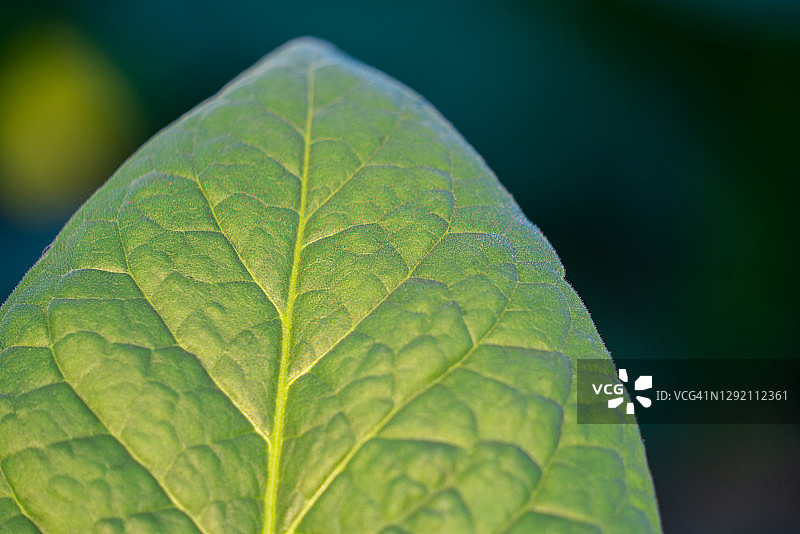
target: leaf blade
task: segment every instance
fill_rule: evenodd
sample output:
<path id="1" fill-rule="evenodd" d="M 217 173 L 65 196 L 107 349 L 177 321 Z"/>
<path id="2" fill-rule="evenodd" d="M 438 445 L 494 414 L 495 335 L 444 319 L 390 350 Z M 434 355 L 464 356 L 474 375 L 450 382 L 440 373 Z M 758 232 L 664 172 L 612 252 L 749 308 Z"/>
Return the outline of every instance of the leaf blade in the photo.
<path id="1" fill-rule="evenodd" d="M 82 401 L 174 498 L 176 505 L 205 532 L 448 532 L 501 532 L 549 527 L 557 530 L 657 531 L 661 528 L 641 442 L 635 427 L 588 428 L 576 424 L 571 370 L 577 357 L 609 357 L 581 302 L 563 278 L 563 267 L 544 236 L 526 218 L 472 148 L 418 95 L 316 40 L 301 40 L 282 48 L 150 141 L 80 210 L 0 311 L 0 427 L 0 434 L 48 427 L 30 418 L 17 427 L 8 426 L 35 388 L 60 363 L 75 388 L 72 403 Z M 152 530 L 183 528 L 151 518 L 126 496 L 124 476 L 105 504 L 82 515 L 88 519 Z M 40 354 L 40 367 L 10 372 L 22 347 L 57 347 L 50 360 Z M 12 440 L 0 438 L 0 466 L 18 453 Z M 81 488 L 91 487 L 91 475 L 73 470 L 67 474 Z M 104 465 L 108 477 L 119 478 L 120 466 Z M 77 428 L 54 426 L 71 440 Z M 50 455 L 48 442 L 33 443 Z M 51 518 L 50 531 L 63 531 Z"/>

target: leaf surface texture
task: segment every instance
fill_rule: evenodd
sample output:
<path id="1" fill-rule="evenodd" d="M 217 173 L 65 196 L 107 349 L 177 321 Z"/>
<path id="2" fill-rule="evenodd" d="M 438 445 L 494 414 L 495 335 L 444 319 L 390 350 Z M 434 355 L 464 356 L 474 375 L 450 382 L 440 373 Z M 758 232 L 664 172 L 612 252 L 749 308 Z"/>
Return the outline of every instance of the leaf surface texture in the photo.
<path id="1" fill-rule="evenodd" d="M 282 47 L 142 146 L 76 214 L 0 310 L 0 533 L 402 533 L 652 532 L 661 530 L 639 430 L 633 425 L 576 425 L 574 371 L 576 359 L 609 357 L 549 242 L 527 219 L 481 159 L 429 104 L 405 87 L 314 39 L 301 39 Z"/>

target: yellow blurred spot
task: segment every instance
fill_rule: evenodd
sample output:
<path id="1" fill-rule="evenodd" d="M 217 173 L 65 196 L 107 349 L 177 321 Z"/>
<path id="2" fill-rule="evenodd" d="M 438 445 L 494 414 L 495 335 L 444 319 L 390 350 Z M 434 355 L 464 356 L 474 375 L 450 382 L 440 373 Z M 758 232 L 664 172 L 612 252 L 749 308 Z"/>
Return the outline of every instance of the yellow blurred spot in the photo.
<path id="1" fill-rule="evenodd" d="M 23 34 L 7 47 L 4 57 L 0 59 L 0 207 L 6 216 L 24 224 L 45 224 L 68 213 L 112 172 L 130 151 L 141 127 L 138 102 L 128 83 L 113 63 L 73 29 L 62 25 L 49 25 L 35 28 Z"/>

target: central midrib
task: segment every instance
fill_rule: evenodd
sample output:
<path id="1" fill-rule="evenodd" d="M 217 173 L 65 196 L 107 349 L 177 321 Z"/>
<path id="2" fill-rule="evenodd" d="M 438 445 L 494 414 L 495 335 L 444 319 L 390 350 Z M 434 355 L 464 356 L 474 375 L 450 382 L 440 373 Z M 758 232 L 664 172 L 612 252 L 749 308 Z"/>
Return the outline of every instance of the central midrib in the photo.
<path id="1" fill-rule="evenodd" d="M 273 534 L 277 532 L 277 516 L 278 482 L 285 417 L 285 411 L 289 388 L 288 372 L 291 337 L 292 318 L 297 291 L 298 272 L 304 236 L 308 173 L 311 143 L 311 129 L 313 114 L 314 88 L 314 71 L 313 58 L 309 58 L 307 69 L 307 112 L 305 128 L 303 162 L 301 176 L 301 201 L 298 217 L 298 226 L 288 291 L 286 309 L 282 322 L 282 339 L 271 440 L 273 446 L 268 458 L 268 477 L 265 498 L 265 517 L 263 534 Z"/>

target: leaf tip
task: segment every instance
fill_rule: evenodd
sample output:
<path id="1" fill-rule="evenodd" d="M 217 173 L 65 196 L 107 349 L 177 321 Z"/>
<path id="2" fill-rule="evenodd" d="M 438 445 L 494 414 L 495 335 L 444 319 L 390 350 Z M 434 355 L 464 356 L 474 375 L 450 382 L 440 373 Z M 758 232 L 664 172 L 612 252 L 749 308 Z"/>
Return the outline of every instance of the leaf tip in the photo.
<path id="1" fill-rule="evenodd" d="M 312 36 L 299 36 L 288 41 L 276 49 L 273 53 L 276 55 L 284 53 L 299 53 L 305 55 L 311 54 L 316 55 L 328 54 L 338 52 L 338 49 L 331 43 L 323 39 Z"/>

